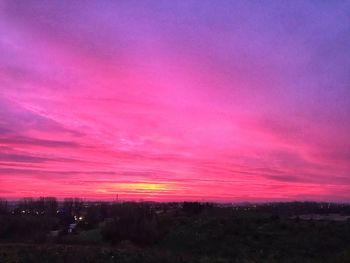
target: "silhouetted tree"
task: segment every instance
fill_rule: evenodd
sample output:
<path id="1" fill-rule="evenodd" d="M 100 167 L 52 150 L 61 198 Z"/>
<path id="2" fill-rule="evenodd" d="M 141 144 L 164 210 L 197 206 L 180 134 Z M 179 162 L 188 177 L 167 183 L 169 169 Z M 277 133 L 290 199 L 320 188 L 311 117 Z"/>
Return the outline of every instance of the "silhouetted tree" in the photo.
<path id="1" fill-rule="evenodd" d="M 8 203 L 7 200 L 1 199 L 0 200 L 0 214 L 7 214 L 9 211 Z"/>

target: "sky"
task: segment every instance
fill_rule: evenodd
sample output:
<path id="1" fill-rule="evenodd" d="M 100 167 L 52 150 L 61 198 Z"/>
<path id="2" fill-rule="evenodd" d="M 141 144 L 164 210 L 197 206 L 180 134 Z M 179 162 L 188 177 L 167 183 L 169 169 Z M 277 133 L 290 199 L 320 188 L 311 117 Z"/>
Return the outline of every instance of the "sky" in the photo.
<path id="1" fill-rule="evenodd" d="M 252 202 L 306 200 L 346 202 L 350 200 L 350 1 L 262 1 L 154 0 L 136 1 L 0 0 L 0 196 L 11 199 L 42 196 L 77 197 L 94 200 L 122 200 Z"/>

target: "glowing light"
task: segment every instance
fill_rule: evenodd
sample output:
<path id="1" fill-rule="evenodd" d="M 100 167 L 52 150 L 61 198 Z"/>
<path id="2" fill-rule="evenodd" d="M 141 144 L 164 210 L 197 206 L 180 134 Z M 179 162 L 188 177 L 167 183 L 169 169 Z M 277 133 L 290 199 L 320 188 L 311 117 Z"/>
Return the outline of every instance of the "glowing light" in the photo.
<path id="1" fill-rule="evenodd" d="M 116 184 L 114 185 L 116 189 L 129 190 L 133 190 L 141 192 L 143 191 L 146 192 L 151 192 L 164 191 L 171 190 L 172 188 L 170 184 L 166 183 L 155 183 L 141 182 L 138 182 L 134 183 L 124 183 Z"/>

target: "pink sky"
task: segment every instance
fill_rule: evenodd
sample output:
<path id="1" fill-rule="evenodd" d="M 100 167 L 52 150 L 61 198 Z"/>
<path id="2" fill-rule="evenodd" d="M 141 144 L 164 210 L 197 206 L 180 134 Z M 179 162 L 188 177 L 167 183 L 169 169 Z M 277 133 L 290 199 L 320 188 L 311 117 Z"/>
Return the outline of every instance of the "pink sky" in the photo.
<path id="1" fill-rule="evenodd" d="M 0 196 L 7 198 L 34 196 L 76 197 L 110 200 L 118 194 L 120 199 L 168 201 L 172 200 L 247 201 L 302 200 L 350 201 L 350 31 L 350 2 L 274 1 L 50 1 L 0 1 Z"/>

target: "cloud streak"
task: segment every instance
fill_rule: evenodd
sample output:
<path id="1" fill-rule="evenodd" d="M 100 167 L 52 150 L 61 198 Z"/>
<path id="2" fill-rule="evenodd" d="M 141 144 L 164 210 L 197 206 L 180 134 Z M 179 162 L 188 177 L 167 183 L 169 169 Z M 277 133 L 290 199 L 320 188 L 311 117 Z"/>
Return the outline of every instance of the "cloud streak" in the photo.
<path id="1" fill-rule="evenodd" d="M 323 200 L 350 201 L 349 163 L 350 129 L 348 118 L 350 111 L 349 97 L 350 43 L 349 2 L 329 2 L 295 1 L 290 3 L 266 2 L 223 1 L 215 4 L 210 1 L 145 1 L 141 3 L 133 1 L 88 1 L 4 1 L 0 4 L 0 144 L 0 184 L 7 191 L 2 194 L 14 198 L 37 195 L 78 196 L 94 199 L 114 199 L 116 192 L 124 199 L 177 200 L 254 201 L 279 200 Z"/>

